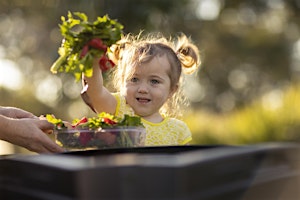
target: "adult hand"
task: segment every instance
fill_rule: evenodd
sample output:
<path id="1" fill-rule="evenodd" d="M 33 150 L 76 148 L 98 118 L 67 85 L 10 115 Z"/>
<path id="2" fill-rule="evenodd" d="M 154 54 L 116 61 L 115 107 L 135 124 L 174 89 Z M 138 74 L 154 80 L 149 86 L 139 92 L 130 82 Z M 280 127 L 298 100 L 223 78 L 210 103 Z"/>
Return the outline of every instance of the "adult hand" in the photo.
<path id="1" fill-rule="evenodd" d="M 62 152 L 65 150 L 59 146 L 48 137 L 46 133 L 53 129 L 53 125 L 46 120 L 42 120 L 37 118 L 30 118 L 14 119 L 6 117 L 0 115 L 0 139 L 7 141 L 13 144 L 21 146 L 31 151 L 39 153 L 51 153 Z M 18 110 L 16 110 L 16 114 L 19 114 Z M 15 116 L 21 116 L 17 115 Z"/>
<path id="2" fill-rule="evenodd" d="M 29 112 L 15 107 L 0 107 L 0 114 L 6 116 L 6 117 L 15 118 L 32 118 L 36 117 L 36 116 Z"/>

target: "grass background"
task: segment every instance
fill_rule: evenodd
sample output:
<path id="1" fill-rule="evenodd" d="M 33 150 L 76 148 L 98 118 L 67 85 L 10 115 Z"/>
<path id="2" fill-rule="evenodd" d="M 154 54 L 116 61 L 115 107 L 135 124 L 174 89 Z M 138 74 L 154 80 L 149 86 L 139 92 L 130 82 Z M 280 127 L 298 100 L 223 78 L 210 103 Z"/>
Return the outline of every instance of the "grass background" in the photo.
<path id="1" fill-rule="evenodd" d="M 296 142 L 300 141 L 300 104 L 300 84 L 296 84 L 282 91 L 274 91 L 268 95 L 258 99 L 246 107 L 226 114 L 214 114 L 199 110 L 187 114 L 184 120 L 190 128 L 193 134 L 193 139 L 192 144 L 251 144 L 264 142 L 285 141 L 289 141 Z M 277 92 L 277 96 L 273 94 Z"/>

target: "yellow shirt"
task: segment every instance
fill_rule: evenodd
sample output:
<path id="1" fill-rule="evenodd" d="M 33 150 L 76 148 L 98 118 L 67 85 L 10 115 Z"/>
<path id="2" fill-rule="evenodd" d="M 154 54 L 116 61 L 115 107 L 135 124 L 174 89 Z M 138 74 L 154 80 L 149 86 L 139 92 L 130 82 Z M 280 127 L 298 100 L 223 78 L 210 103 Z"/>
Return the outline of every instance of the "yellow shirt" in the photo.
<path id="1" fill-rule="evenodd" d="M 142 118 L 142 122 L 146 129 L 146 139 L 145 146 L 152 146 L 175 145 L 182 145 L 186 144 L 192 140 L 192 135 L 188 127 L 183 121 L 173 118 L 166 117 L 162 122 L 158 123 L 153 123 L 146 120 Z M 129 115 L 134 115 L 134 111 L 126 102 L 125 98 L 118 93 L 113 93 L 117 101 L 117 106 L 116 110 L 115 115 L 119 117 L 123 117 L 125 113 Z"/>

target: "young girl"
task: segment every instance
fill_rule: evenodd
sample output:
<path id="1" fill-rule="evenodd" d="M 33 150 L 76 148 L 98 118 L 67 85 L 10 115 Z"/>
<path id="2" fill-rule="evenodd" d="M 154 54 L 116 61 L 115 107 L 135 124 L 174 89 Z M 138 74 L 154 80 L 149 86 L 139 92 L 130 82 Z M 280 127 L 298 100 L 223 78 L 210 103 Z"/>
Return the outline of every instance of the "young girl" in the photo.
<path id="1" fill-rule="evenodd" d="M 199 67 L 200 61 L 197 47 L 191 43 L 185 35 L 181 35 L 176 42 L 172 40 L 168 40 L 161 36 L 136 37 L 128 35 L 111 48 L 110 58 L 117 64 L 113 76 L 113 81 L 116 92 L 112 93 L 104 86 L 101 69 L 99 67 L 97 58 L 94 61 L 92 77 L 83 77 L 84 89 L 82 96 L 86 103 L 97 113 L 106 112 L 121 117 L 125 114 L 136 115 L 141 117 L 147 133 L 146 138 L 146 146 L 168 145 L 184 145 L 189 143 L 192 139 L 191 132 L 185 123 L 175 118 L 180 112 L 180 106 L 185 100 L 180 87 L 182 72 L 189 73 L 193 73 Z"/>

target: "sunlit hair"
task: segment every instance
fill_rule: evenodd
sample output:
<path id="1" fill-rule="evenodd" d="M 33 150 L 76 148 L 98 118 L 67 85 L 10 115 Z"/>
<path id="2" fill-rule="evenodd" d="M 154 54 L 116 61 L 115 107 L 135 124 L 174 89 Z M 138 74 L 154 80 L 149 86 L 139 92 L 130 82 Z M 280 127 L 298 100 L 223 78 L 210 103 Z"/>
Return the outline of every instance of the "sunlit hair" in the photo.
<path id="1" fill-rule="evenodd" d="M 115 69 L 113 76 L 113 81 L 115 89 L 121 92 L 121 94 L 126 81 L 132 77 L 134 72 L 134 68 L 139 66 L 144 63 L 150 62 L 155 56 L 166 56 L 172 68 L 167 71 L 171 81 L 171 91 L 176 90 L 172 97 L 168 99 L 168 100 L 160 110 L 160 113 L 166 116 L 175 117 L 179 117 L 181 113 L 180 110 L 181 105 L 187 105 L 188 101 L 183 94 L 181 86 L 183 80 L 182 73 L 190 74 L 196 72 L 200 64 L 200 60 L 198 48 L 183 34 L 179 35 L 176 40 L 164 38 L 161 34 L 142 36 L 141 35 L 135 36 L 129 34 L 122 38 L 117 44 L 112 46 L 109 53 L 110 59 L 114 61 L 117 66 Z"/>

